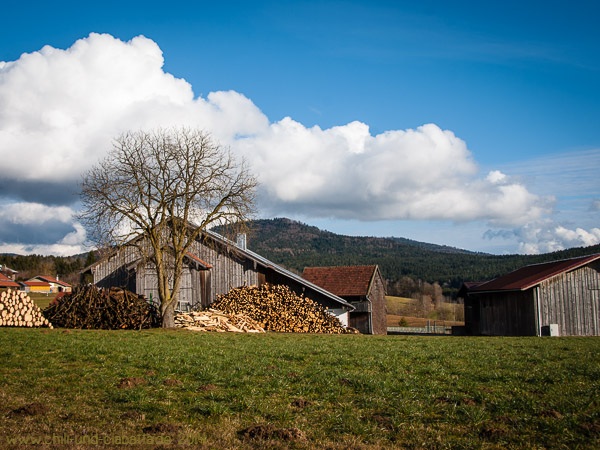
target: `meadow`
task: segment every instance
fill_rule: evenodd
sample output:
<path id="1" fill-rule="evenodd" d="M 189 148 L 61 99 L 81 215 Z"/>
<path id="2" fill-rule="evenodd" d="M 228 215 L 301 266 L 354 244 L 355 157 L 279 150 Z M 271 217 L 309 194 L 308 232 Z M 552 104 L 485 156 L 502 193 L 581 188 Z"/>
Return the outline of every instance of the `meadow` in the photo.
<path id="1" fill-rule="evenodd" d="M 126 448 L 197 448 L 244 449 L 262 448 L 377 449 L 399 448 L 416 449 L 587 449 L 600 448 L 600 338 L 515 338 L 333 335 L 196 333 L 183 330 L 114 331 L 0 328 L 0 448 Z"/>

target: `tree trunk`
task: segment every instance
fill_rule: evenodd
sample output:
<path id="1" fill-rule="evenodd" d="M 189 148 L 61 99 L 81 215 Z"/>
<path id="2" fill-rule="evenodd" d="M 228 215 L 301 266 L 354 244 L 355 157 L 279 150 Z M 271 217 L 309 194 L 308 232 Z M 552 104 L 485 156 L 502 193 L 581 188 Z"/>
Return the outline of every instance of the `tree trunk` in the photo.
<path id="1" fill-rule="evenodd" d="M 161 324 L 162 328 L 172 328 L 175 326 L 174 317 L 174 313 L 175 303 L 176 302 L 172 301 L 164 307 L 161 307 L 162 317 L 162 322 Z"/>

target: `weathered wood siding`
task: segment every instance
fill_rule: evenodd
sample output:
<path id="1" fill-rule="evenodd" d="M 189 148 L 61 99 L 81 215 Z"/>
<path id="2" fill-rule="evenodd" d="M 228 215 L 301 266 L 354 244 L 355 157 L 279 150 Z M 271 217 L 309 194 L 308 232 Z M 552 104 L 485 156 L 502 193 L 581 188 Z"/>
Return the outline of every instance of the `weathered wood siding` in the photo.
<path id="1" fill-rule="evenodd" d="M 537 335 L 537 331 L 536 318 L 537 316 L 534 298 L 531 290 L 526 291 L 486 293 L 479 294 L 476 298 L 479 302 L 479 334 L 474 330 L 474 334 L 506 336 L 533 336 Z"/>
<path id="2" fill-rule="evenodd" d="M 383 280 L 379 273 L 377 272 L 371 286 L 371 289 L 369 293 L 369 299 L 371 302 L 371 316 L 372 334 L 387 334 L 387 314 L 385 294 L 385 288 Z"/>
<path id="3" fill-rule="evenodd" d="M 356 328 L 361 334 L 371 334 L 371 328 L 370 317 L 371 317 L 369 312 L 362 312 L 352 311 L 350 314 L 350 318 L 349 323 L 350 327 Z M 386 331 L 387 334 L 387 328 Z"/>
<path id="4" fill-rule="evenodd" d="M 184 268 L 181 284 L 181 289 L 177 309 L 184 310 L 209 306 L 216 300 L 218 295 L 225 294 L 234 288 L 266 283 L 286 285 L 297 294 L 302 294 L 331 310 L 332 314 L 343 317 L 344 323 L 348 322 L 347 310 L 340 307 L 340 303 L 330 296 L 306 286 L 291 276 L 289 277 L 241 251 L 233 246 L 207 239 L 196 242 L 189 251 L 188 263 Z M 144 262 L 135 248 L 131 247 L 122 250 L 114 255 L 99 262 L 91 267 L 94 283 L 101 287 L 117 286 L 125 288 L 158 302 L 158 285 L 153 265 Z"/>
<path id="5" fill-rule="evenodd" d="M 258 270 L 253 261 L 246 259 L 235 251 L 235 248 L 229 248 L 216 244 L 212 244 L 206 245 L 198 241 L 190 252 L 197 256 L 202 260 L 211 265 L 209 288 L 205 290 L 210 293 L 208 299 L 204 301 L 207 305 L 215 301 L 217 295 L 225 294 L 234 288 L 246 285 L 258 285 Z M 195 276 L 202 276 L 196 273 Z"/>
<path id="6" fill-rule="evenodd" d="M 600 264 L 597 262 L 573 271 L 564 273 L 543 282 L 538 286 L 535 293 L 539 302 L 539 313 L 541 321 L 540 326 L 547 326 L 551 324 L 558 324 L 560 336 L 600 336 Z"/>
<path id="7" fill-rule="evenodd" d="M 136 286 L 136 261 L 140 260 L 139 252 L 134 247 L 124 247 L 114 254 L 102 260 L 92 267 L 93 283 L 99 287 L 105 288 L 109 288 L 114 286 L 124 288 L 137 293 Z"/>

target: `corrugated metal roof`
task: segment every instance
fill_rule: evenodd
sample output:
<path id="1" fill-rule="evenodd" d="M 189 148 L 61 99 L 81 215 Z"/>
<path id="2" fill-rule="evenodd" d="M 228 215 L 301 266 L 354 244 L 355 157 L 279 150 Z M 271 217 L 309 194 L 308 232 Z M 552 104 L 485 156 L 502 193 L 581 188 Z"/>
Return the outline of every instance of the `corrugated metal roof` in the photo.
<path id="1" fill-rule="evenodd" d="M 367 265 L 363 266 L 343 266 L 321 267 L 306 267 L 303 272 L 303 277 L 307 280 L 339 296 L 364 296 L 368 295 L 373 277 L 377 268 L 377 265 Z"/>
<path id="2" fill-rule="evenodd" d="M 469 289 L 469 292 L 516 291 L 523 291 L 529 289 L 546 280 L 562 273 L 571 271 L 588 264 L 596 260 L 600 259 L 600 253 L 587 256 L 526 266 L 490 281 L 482 283 Z"/>

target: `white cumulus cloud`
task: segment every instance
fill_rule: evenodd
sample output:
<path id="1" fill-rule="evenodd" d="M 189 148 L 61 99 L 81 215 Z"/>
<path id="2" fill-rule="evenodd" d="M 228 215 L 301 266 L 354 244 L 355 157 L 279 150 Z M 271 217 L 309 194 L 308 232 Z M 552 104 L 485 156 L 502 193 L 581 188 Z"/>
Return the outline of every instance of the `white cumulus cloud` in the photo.
<path id="1" fill-rule="evenodd" d="M 464 221 L 485 221 L 497 227 L 518 226 L 540 219 L 551 211 L 553 198 L 535 195 L 522 183 L 499 171 L 482 175 L 466 143 L 451 131 L 429 123 L 414 129 L 387 131 L 373 136 L 367 124 L 354 122 L 326 129 L 305 126 L 289 117 L 272 123 L 250 99 L 235 91 L 212 92 L 205 97 L 195 97 L 190 83 L 163 71 L 163 53 L 155 42 L 140 35 L 126 43 L 109 35 L 93 33 L 64 50 L 47 46 L 38 51 L 24 54 L 16 61 L 0 62 L 0 200 L 18 202 L 0 216 L 0 242 L 10 245 L 15 236 L 58 251 L 42 236 L 45 217 L 54 214 L 54 243 L 70 249 L 84 241 L 85 234 L 74 221 L 71 213 L 77 202 L 75 185 L 81 174 L 106 153 L 113 138 L 125 130 L 186 125 L 201 128 L 212 133 L 219 141 L 247 159 L 261 183 L 259 195 L 261 212 L 272 215 L 294 212 L 307 216 L 367 220 L 414 219 Z M 31 219 L 21 234 L 14 225 L 24 216 Z M 39 235 L 35 241 L 35 223 L 39 224 Z"/>

